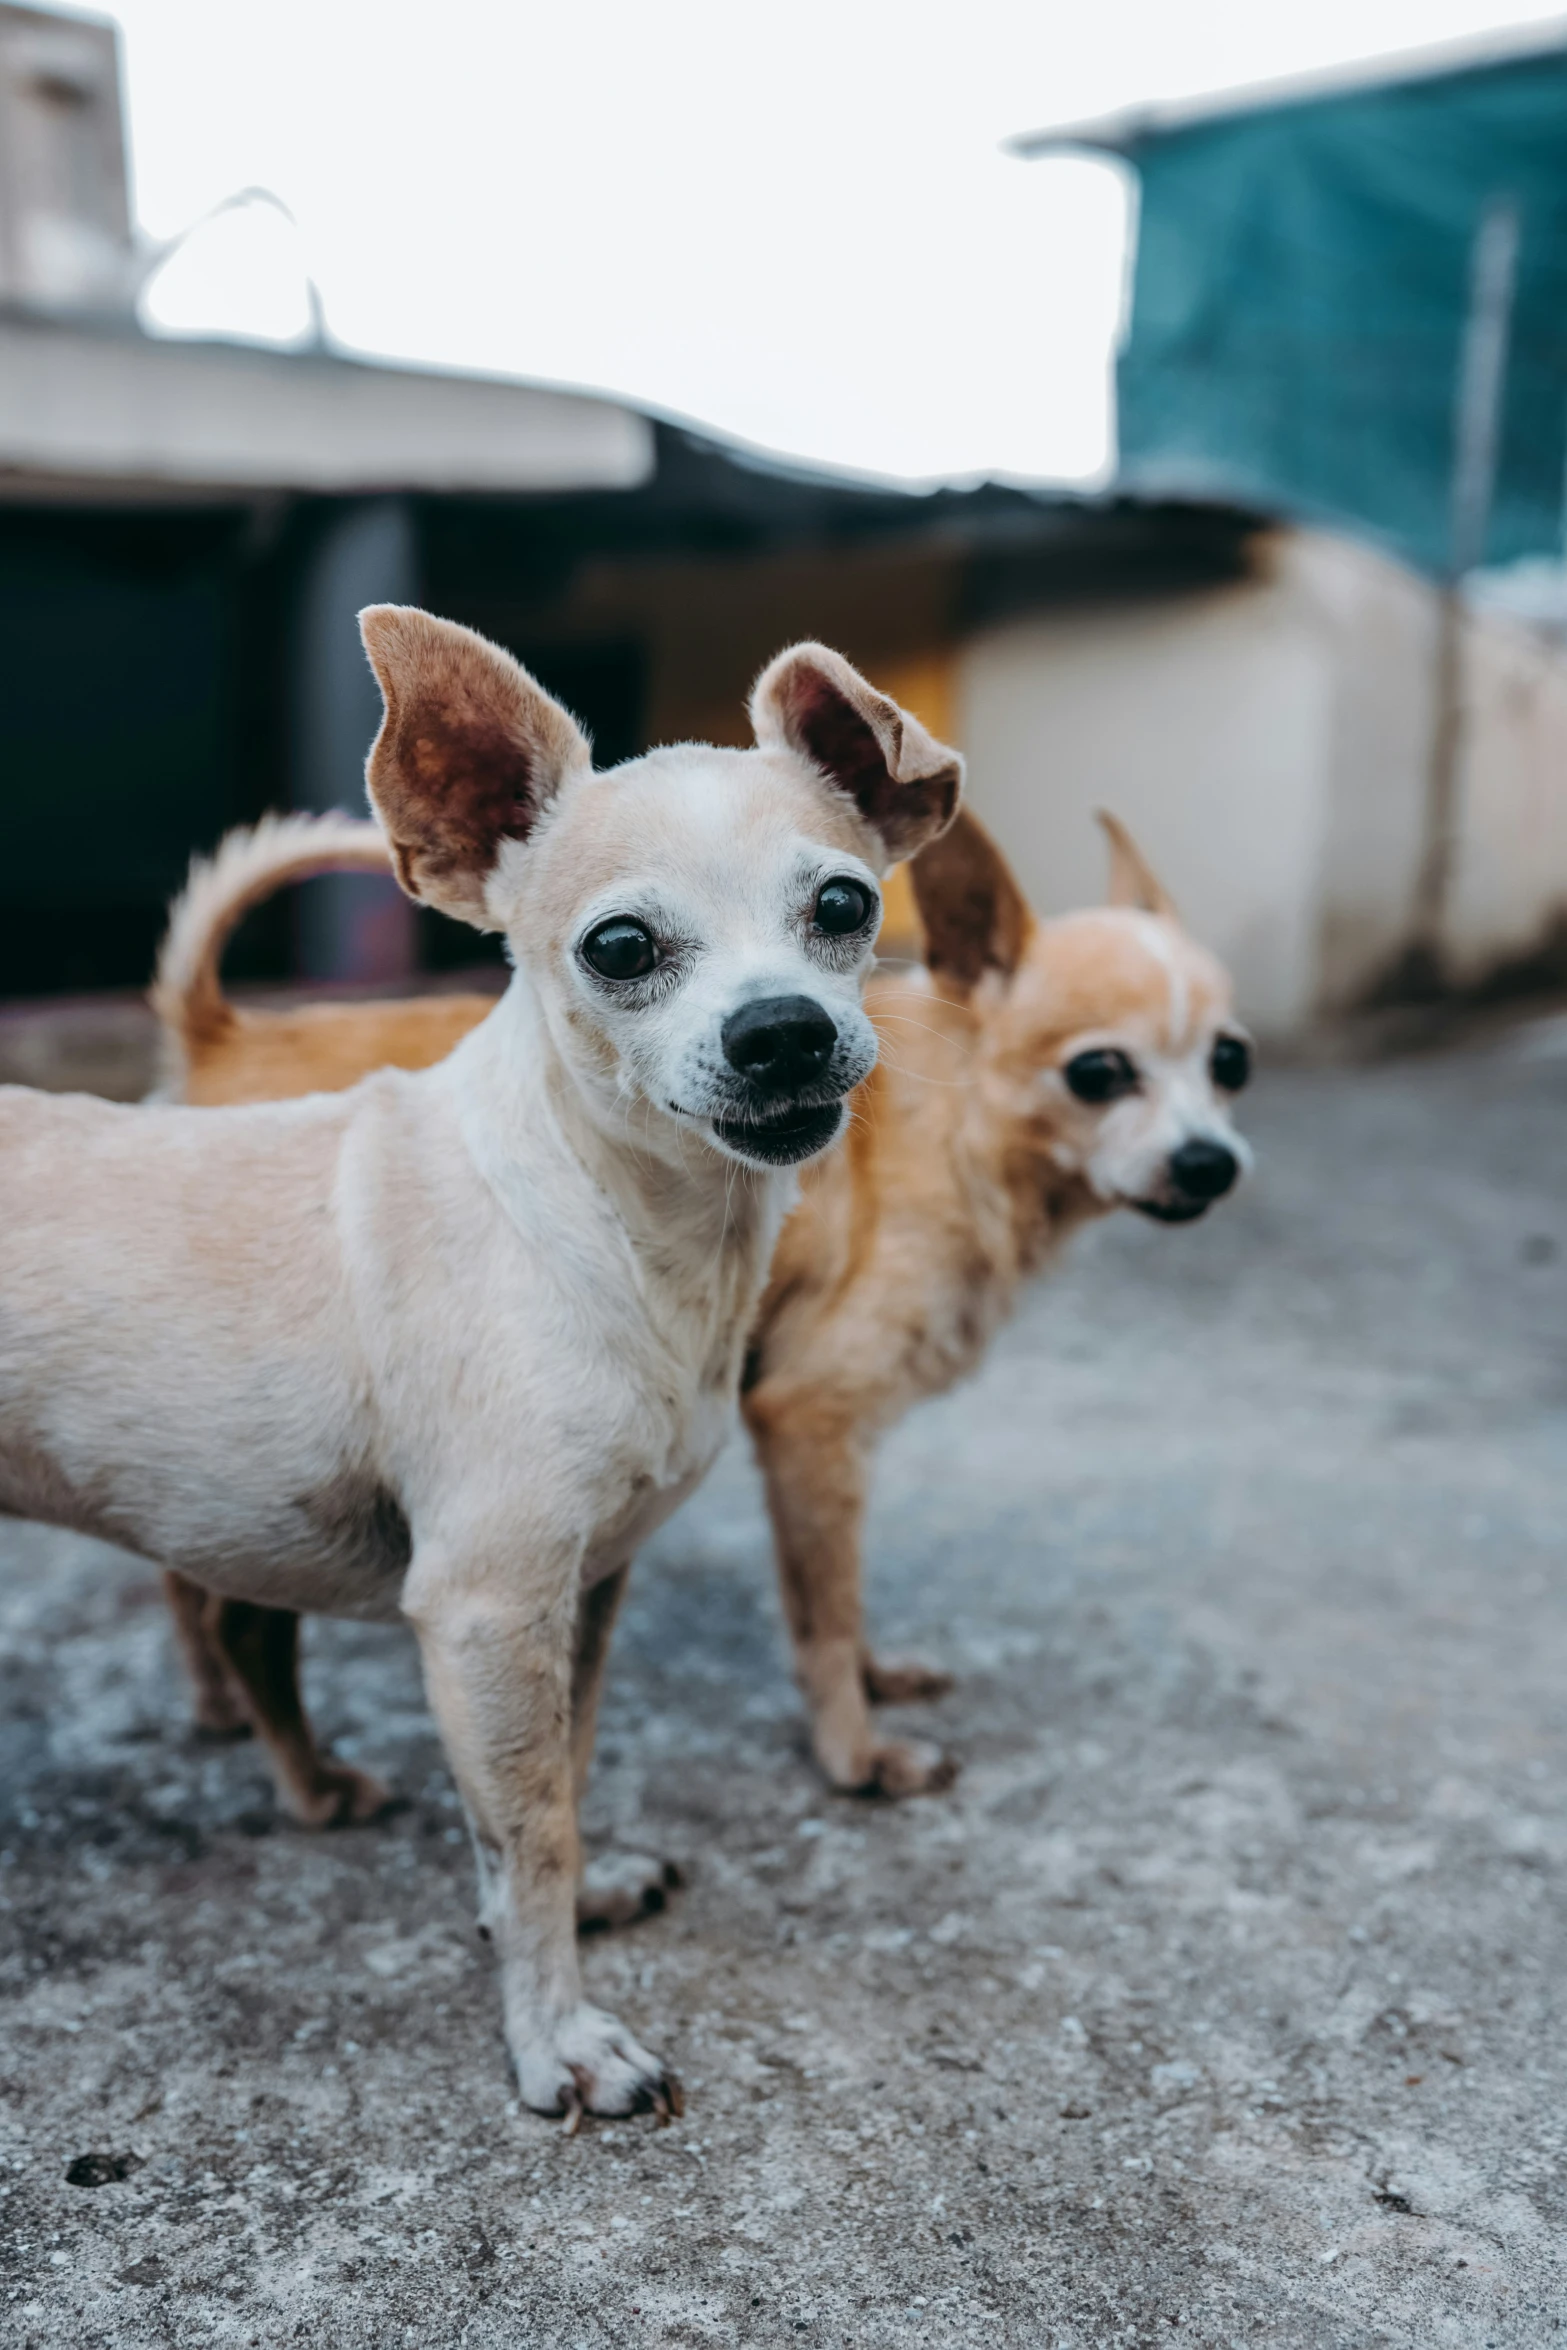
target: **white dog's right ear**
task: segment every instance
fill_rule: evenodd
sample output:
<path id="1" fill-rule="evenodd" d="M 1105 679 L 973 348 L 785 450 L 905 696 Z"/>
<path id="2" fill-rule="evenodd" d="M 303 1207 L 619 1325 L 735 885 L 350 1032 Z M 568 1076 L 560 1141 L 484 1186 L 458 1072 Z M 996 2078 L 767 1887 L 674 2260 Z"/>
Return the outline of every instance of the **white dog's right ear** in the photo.
<path id="1" fill-rule="evenodd" d="M 386 833 L 399 880 L 409 895 L 484 930 L 502 926 L 487 899 L 486 887 L 507 842 L 523 842 L 568 778 L 591 770 L 591 747 L 571 715 L 536 683 L 512 656 L 467 628 L 406 606 L 370 606 L 358 616 L 364 645 L 384 698 L 384 718 L 366 763 L 369 794 Z"/>
<path id="2" fill-rule="evenodd" d="M 1110 811 L 1100 808 L 1094 813 L 1110 844 L 1110 866 L 1108 903 L 1174 918 L 1176 914 L 1174 902 L 1153 871 L 1125 825 Z"/>
<path id="3" fill-rule="evenodd" d="M 887 864 L 911 857 L 951 821 L 962 788 L 963 762 L 960 754 L 933 738 L 913 715 L 870 685 L 843 657 L 823 645 L 807 642 L 788 648 L 764 668 L 751 694 L 750 713 L 757 742 L 764 749 L 780 743 L 806 758 L 855 804 L 861 817 L 880 842 Z"/>

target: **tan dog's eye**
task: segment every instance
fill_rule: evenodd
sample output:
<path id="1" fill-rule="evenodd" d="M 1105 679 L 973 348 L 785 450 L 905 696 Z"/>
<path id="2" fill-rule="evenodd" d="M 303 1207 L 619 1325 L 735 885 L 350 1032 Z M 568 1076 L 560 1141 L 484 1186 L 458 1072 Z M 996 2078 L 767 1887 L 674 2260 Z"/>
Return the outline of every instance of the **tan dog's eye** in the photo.
<path id="1" fill-rule="evenodd" d="M 1081 1101 L 1092 1104 L 1102 1104 L 1137 1090 L 1140 1081 L 1136 1067 L 1127 1054 L 1117 1048 L 1100 1048 L 1080 1053 L 1066 1064 L 1062 1073 L 1069 1090 Z"/>
<path id="2" fill-rule="evenodd" d="M 829 936 L 846 936 L 867 926 L 873 910 L 872 894 L 856 880 L 840 877 L 825 882 L 818 895 L 814 915 L 816 929 Z"/>
<path id="3" fill-rule="evenodd" d="M 1251 1075 L 1251 1052 L 1248 1043 L 1242 1037 L 1220 1036 L 1214 1044 L 1210 1058 L 1209 1069 L 1212 1082 L 1224 1091 L 1237 1092 L 1246 1087 Z"/>
<path id="4" fill-rule="evenodd" d="M 616 917 L 599 924 L 583 941 L 579 950 L 583 960 L 599 977 L 623 983 L 651 972 L 658 961 L 657 947 L 651 934 L 642 923 L 626 917 Z"/>

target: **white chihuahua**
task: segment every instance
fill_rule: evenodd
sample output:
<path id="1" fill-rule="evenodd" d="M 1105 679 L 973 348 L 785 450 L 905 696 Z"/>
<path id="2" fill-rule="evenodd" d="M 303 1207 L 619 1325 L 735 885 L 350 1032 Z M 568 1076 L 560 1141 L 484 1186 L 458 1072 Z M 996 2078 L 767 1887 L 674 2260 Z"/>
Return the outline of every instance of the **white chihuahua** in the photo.
<path id="1" fill-rule="evenodd" d="M 443 1063 L 414 1075 L 384 1070 L 345 1094 L 217 1111 L 0 1092 L 0 1508 L 116 1541 L 236 1600 L 412 1623 L 478 1856 L 482 1923 L 498 1949 L 509 2044 L 524 2100 L 541 2111 L 618 2113 L 675 2102 L 666 2069 L 617 2020 L 583 2001 L 576 1953 L 577 1805 L 608 1629 L 632 1552 L 704 1474 L 721 1441 L 795 1167 L 830 1143 L 876 1049 L 859 997 L 881 911 L 875 876 L 942 830 L 959 798 L 961 761 L 825 647 L 798 645 L 767 667 L 752 696 L 755 750 L 678 746 L 597 774 L 577 724 L 507 656 L 472 633 L 409 609 L 376 607 L 361 624 L 387 707 L 369 763 L 370 793 L 410 893 L 509 940 L 517 971 L 495 1012 Z M 267 1665 L 240 1645 L 239 1673 Z"/>

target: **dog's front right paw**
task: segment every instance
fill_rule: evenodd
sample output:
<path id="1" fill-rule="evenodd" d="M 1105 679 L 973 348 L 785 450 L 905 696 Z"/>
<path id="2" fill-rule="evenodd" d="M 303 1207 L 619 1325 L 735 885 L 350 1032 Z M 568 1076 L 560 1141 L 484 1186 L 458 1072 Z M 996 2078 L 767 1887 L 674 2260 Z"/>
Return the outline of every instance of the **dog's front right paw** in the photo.
<path id="1" fill-rule="evenodd" d="M 683 2095 L 678 2080 L 609 2013 L 583 2002 L 544 2035 L 513 2044 L 512 2053 L 523 2102 L 541 2113 L 565 2116 L 569 2133 L 586 2113 L 610 2117 L 652 2110 L 662 2122 L 683 2112 Z"/>

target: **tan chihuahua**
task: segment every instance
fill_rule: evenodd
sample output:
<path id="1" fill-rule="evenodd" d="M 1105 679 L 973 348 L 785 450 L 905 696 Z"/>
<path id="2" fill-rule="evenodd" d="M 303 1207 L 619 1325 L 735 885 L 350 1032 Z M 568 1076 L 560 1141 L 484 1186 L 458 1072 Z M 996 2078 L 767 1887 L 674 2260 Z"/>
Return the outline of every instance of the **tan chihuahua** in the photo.
<path id="1" fill-rule="evenodd" d="M 1170 900 L 1117 820 L 1101 815 L 1112 849 L 1109 907 L 1037 922 L 997 847 L 967 810 L 910 867 L 927 943 L 926 969 L 874 981 L 866 996 L 884 1054 L 858 1096 L 846 1145 L 807 1176 L 802 1203 L 785 1228 L 749 1350 L 742 1402 L 765 1482 L 786 1611 L 820 1765 L 835 1787 L 909 1794 L 943 1783 L 951 1768 L 927 1743 L 878 1737 L 867 1704 L 941 1694 L 948 1679 L 917 1665 L 878 1664 L 865 1645 L 859 1557 L 873 1443 L 914 1405 L 976 1369 L 1019 1289 L 1083 1223 L 1125 1205 L 1168 1224 L 1194 1221 L 1231 1188 L 1250 1159 L 1231 1110 L 1250 1073 L 1250 1043 L 1235 1022 L 1226 971 L 1180 927 Z"/>
<path id="2" fill-rule="evenodd" d="M 950 1768 L 928 1743 L 877 1736 L 868 1703 L 939 1695 L 948 1680 L 918 1664 L 877 1662 L 864 1644 L 859 1554 L 872 1444 L 911 1406 L 976 1367 L 1022 1280 L 1084 1222 L 1125 1204 L 1167 1223 L 1193 1221 L 1230 1188 L 1249 1158 L 1231 1115 L 1251 1062 L 1223 968 L 1190 937 L 1124 828 L 1102 816 L 1112 849 L 1108 907 L 1036 922 L 998 849 L 967 809 L 908 867 L 926 937 L 927 968 L 874 978 L 865 1000 L 884 1042 L 880 1064 L 857 1096 L 847 1145 L 810 1169 L 802 1205 L 786 1226 L 749 1348 L 743 1406 L 767 1485 L 786 1611 L 821 1765 L 834 1787 L 904 1795 L 941 1785 Z M 485 998 L 452 996 L 273 1013 L 239 1011 L 223 998 L 217 973 L 223 945 L 242 912 L 282 884 L 343 865 L 385 870 L 388 856 L 376 828 L 344 818 L 285 818 L 228 839 L 175 906 L 153 998 L 163 1021 L 168 1086 L 190 1102 L 230 1102 L 344 1085 L 384 1059 L 414 1067 L 439 1058 L 488 1008 Z M 331 1762 L 310 1743 L 294 1677 L 294 1622 L 244 1628 L 273 1661 L 241 1690 L 225 1660 L 219 1600 L 171 1575 L 170 1588 L 204 1726 L 219 1732 L 255 1722 L 269 1743 L 285 1803 L 307 1821 L 344 1817 Z M 587 1884 L 579 1909 L 584 1923 L 619 1923 L 663 1898 L 659 1864 L 638 1862 Z"/>

